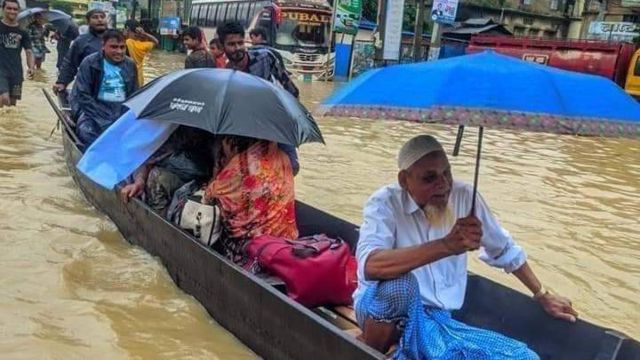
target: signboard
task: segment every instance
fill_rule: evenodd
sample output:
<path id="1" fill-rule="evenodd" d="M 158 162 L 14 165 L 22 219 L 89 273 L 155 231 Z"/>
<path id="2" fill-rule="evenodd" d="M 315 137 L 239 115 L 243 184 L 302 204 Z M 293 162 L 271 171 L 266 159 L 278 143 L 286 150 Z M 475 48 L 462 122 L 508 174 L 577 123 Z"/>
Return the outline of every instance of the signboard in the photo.
<path id="1" fill-rule="evenodd" d="M 127 21 L 127 9 L 123 7 L 119 7 L 115 9 L 116 19 L 116 28 L 119 29 L 123 29 L 126 21 Z"/>
<path id="2" fill-rule="evenodd" d="M 400 48 L 402 37 L 402 29 L 404 5 L 404 0 L 387 1 L 387 9 L 385 27 L 385 32 L 383 42 L 383 60 L 391 60 L 398 61 L 400 54 Z"/>
<path id="3" fill-rule="evenodd" d="M 621 0 L 621 6 L 624 7 L 640 7 L 640 0 Z"/>
<path id="4" fill-rule="evenodd" d="M 456 17 L 458 5 L 458 0 L 434 0 L 433 2 L 431 16 L 432 20 L 438 23 L 445 24 L 454 24 Z"/>
<path id="5" fill-rule="evenodd" d="M 589 34 L 610 36 L 625 36 L 634 37 L 640 35 L 640 24 L 638 24 L 627 22 L 592 22 L 589 27 Z"/>
<path id="6" fill-rule="evenodd" d="M 337 33 L 342 33 L 354 35 L 357 34 L 362 11 L 362 0 L 337 0 L 337 4 L 335 9 L 334 30 Z"/>
<path id="7" fill-rule="evenodd" d="M 179 17 L 161 17 L 159 25 L 160 31 L 160 35 L 177 35 L 180 28 L 181 23 Z"/>
<path id="8" fill-rule="evenodd" d="M 329 15 L 318 13 L 314 13 L 302 11 L 285 11 L 282 16 L 286 19 L 294 21 L 301 25 L 315 26 L 319 26 L 330 23 L 331 19 Z"/>
<path id="9" fill-rule="evenodd" d="M 547 55 L 541 54 L 537 54 L 527 53 L 522 55 L 522 60 L 537 63 L 542 65 L 546 65 L 548 64 L 549 56 Z"/>
<path id="10" fill-rule="evenodd" d="M 176 1 L 171 0 L 169 1 L 163 1 L 161 7 L 161 15 L 165 17 L 169 17 L 174 16 L 177 14 L 177 9 L 178 7 Z"/>
<path id="11" fill-rule="evenodd" d="M 375 67 L 374 60 L 375 48 L 372 42 L 357 41 L 356 39 L 353 46 L 353 50 L 351 68 L 351 77 L 353 78 Z"/>

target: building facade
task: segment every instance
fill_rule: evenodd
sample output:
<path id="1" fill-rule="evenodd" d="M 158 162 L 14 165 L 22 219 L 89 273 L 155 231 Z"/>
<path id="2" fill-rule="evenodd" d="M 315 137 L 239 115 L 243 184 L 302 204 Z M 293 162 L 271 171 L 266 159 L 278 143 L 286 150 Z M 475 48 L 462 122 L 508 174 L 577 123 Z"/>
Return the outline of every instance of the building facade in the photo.
<path id="1" fill-rule="evenodd" d="M 586 0 L 583 16 L 582 38 L 615 41 L 631 41 L 640 36 L 640 0 L 604 0 L 600 1 L 592 0 Z"/>

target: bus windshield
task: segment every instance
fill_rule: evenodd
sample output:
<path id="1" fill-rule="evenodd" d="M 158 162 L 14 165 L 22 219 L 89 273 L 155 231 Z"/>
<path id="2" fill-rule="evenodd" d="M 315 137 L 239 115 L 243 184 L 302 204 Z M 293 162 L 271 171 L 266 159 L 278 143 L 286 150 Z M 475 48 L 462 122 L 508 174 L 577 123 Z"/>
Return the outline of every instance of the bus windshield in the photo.
<path id="1" fill-rule="evenodd" d="M 277 27 L 275 44 L 281 46 L 310 47 L 328 47 L 330 39 L 330 25 L 331 15 L 328 13 L 305 10 L 283 9 L 282 23 Z"/>

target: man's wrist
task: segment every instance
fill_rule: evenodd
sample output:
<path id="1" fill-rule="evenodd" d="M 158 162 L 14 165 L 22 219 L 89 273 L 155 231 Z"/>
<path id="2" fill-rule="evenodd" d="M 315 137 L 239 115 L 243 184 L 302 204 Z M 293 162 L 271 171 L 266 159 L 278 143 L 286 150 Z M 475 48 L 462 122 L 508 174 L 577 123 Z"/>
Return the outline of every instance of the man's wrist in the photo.
<path id="1" fill-rule="evenodd" d="M 539 290 L 533 294 L 532 298 L 537 301 L 541 299 L 550 292 L 543 286 L 541 286 Z"/>
<path id="2" fill-rule="evenodd" d="M 443 238 L 438 241 L 444 253 L 448 256 L 450 256 L 456 254 L 455 249 L 452 248 L 446 239 L 447 238 Z"/>

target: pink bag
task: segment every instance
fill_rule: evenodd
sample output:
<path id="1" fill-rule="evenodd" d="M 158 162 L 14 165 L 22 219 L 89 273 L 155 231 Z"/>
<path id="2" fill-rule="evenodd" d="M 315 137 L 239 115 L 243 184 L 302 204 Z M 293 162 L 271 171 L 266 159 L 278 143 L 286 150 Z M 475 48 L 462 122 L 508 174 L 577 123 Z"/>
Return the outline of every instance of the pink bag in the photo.
<path id="1" fill-rule="evenodd" d="M 246 252 L 251 260 L 248 267 L 258 266 L 265 271 L 282 279 L 286 285 L 288 296 L 300 303 L 308 307 L 323 305 L 347 305 L 352 303 L 352 294 L 357 287 L 356 272 L 356 261 L 350 250 L 348 244 L 339 239 L 332 239 L 323 234 L 298 239 L 294 241 L 266 235 L 259 236 L 251 240 L 246 247 Z"/>

